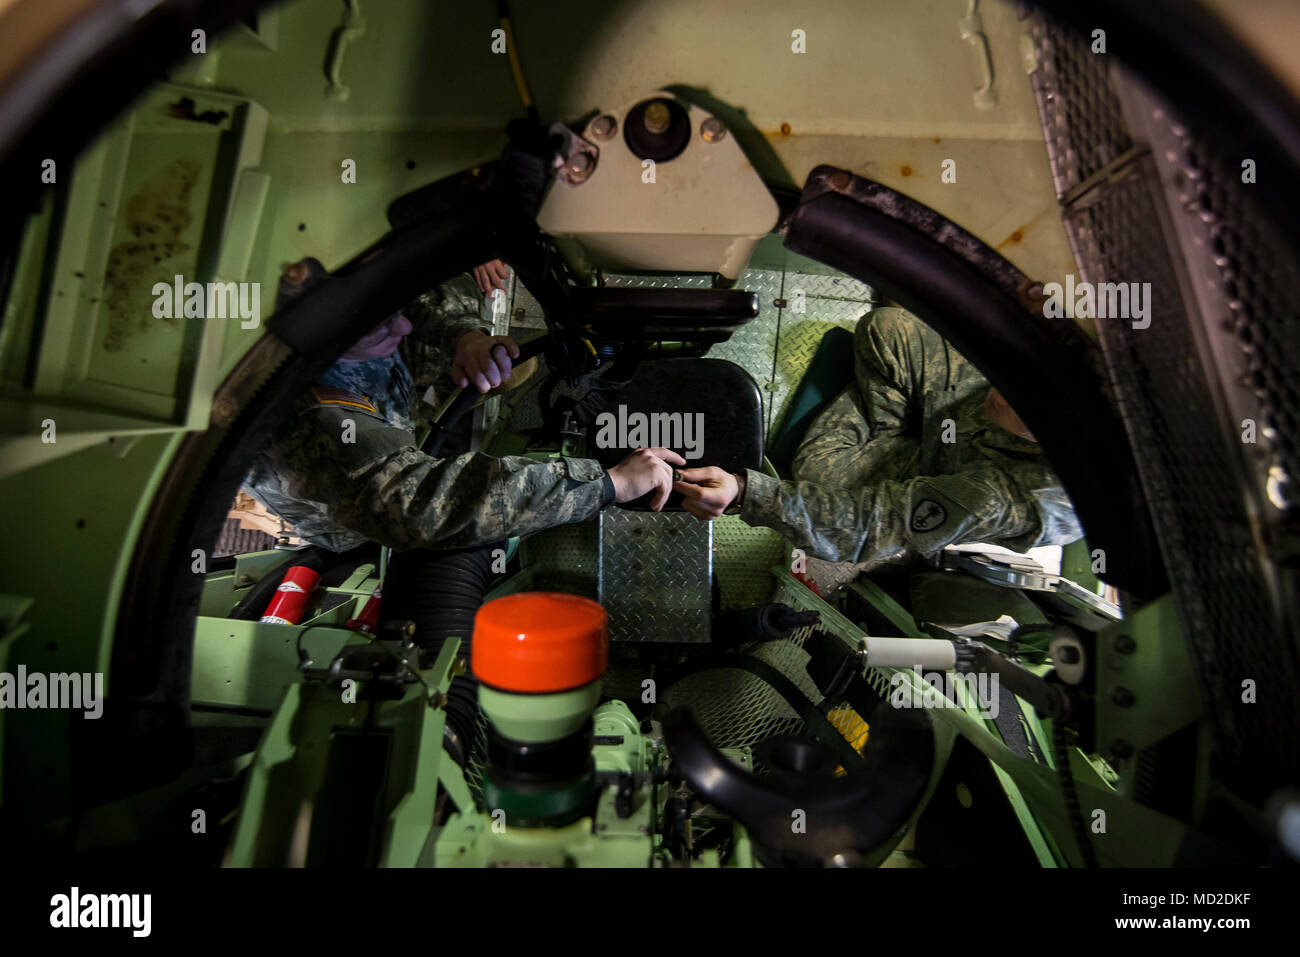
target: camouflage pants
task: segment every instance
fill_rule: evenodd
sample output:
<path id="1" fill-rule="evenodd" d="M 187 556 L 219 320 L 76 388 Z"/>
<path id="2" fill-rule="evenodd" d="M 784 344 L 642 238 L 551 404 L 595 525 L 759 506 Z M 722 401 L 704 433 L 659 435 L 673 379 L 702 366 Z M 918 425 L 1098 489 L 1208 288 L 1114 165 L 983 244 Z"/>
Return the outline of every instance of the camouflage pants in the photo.
<path id="1" fill-rule="evenodd" d="M 851 387 L 830 404 L 811 424 L 795 456 L 792 468 L 794 478 L 839 488 L 858 488 L 886 481 L 901 481 L 919 474 L 916 440 L 886 436 L 872 439 L 870 427 L 861 409 L 856 387 Z"/>

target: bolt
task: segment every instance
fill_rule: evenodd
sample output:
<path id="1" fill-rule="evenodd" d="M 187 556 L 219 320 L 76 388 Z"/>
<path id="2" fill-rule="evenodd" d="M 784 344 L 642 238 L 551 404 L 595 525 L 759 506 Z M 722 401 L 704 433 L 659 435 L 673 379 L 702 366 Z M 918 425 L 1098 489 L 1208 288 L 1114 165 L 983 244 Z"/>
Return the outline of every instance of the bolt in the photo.
<path id="1" fill-rule="evenodd" d="M 236 407 L 229 399 L 219 399 L 212 404 L 211 413 L 211 417 L 214 422 L 220 425 L 226 425 L 233 421 L 236 413 Z"/>
<path id="2" fill-rule="evenodd" d="M 581 151 L 570 156 L 566 165 L 566 171 L 571 182 L 578 183 L 584 182 L 590 175 L 594 168 L 593 156 L 589 152 Z"/>
<path id="3" fill-rule="evenodd" d="M 654 101 L 646 109 L 643 116 L 643 120 L 646 130 L 653 134 L 662 134 L 669 126 L 671 117 L 666 103 L 662 101 Z"/>
<path id="4" fill-rule="evenodd" d="M 1043 283 L 1027 279 L 1021 283 L 1018 291 L 1021 301 L 1030 311 L 1038 311 L 1046 299 Z"/>
<path id="5" fill-rule="evenodd" d="M 701 135 L 706 142 L 712 143 L 717 142 L 725 138 L 727 131 L 725 126 L 721 121 L 716 118 L 710 117 L 703 122 L 701 126 Z"/>
<path id="6" fill-rule="evenodd" d="M 611 115 L 606 114 L 596 118 L 592 123 L 590 132 L 593 137 L 599 140 L 608 140 L 613 136 L 617 129 L 617 120 Z"/>
<path id="7" fill-rule="evenodd" d="M 1131 654 L 1135 651 L 1136 645 L 1134 640 L 1129 634 L 1121 634 L 1116 636 L 1114 643 L 1114 647 L 1116 651 L 1122 654 Z"/>
<path id="8" fill-rule="evenodd" d="M 1135 696 L 1131 690 L 1121 687 L 1117 687 L 1112 694 L 1112 702 L 1116 705 L 1124 708 L 1131 707 L 1135 702 Z"/>
<path id="9" fill-rule="evenodd" d="M 465 674 L 468 668 L 468 664 L 467 660 L 463 655 L 455 659 L 452 666 L 452 672 L 454 675 L 461 676 Z"/>

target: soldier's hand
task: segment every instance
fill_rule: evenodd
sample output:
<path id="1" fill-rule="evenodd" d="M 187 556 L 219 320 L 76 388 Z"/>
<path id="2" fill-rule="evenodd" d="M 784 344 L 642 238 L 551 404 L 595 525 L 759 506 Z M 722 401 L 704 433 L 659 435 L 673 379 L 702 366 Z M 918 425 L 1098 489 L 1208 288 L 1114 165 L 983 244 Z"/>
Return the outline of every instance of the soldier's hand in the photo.
<path id="1" fill-rule="evenodd" d="M 655 492 L 650 503 L 651 510 L 660 511 L 668 499 L 673 487 L 673 470 L 671 465 L 686 465 L 685 460 L 671 449 L 657 448 L 637 449 L 608 471 L 615 488 L 617 502 L 622 503 L 634 500 L 651 491 Z"/>
<path id="2" fill-rule="evenodd" d="M 736 476 L 718 467 L 703 467 L 678 471 L 673 488 L 684 496 L 683 506 L 686 511 L 701 521 L 707 521 L 720 516 L 739 494 L 739 484 Z"/>
<path id="3" fill-rule="evenodd" d="M 492 291 L 494 287 L 503 291 L 507 290 L 507 283 L 509 274 L 507 266 L 498 258 L 474 268 L 473 274 L 481 293 L 487 294 Z"/>
<path id="4" fill-rule="evenodd" d="M 499 386 L 510 376 L 513 367 L 512 360 L 518 358 L 520 351 L 514 340 L 507 336 L 488 336 L 479 331 L 471 331 L 460 337 L 456 345 L 456 350 L 451 372 L 452 381 L 466 389 L 471 383 L 483 394 Z"/>

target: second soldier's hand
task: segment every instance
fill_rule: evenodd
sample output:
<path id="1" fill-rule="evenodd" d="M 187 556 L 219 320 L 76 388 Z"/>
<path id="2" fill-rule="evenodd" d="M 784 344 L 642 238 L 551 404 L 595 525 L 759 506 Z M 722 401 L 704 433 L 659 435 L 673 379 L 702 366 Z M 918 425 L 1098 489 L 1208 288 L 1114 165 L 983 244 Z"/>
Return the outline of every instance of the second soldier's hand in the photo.
<path id="1" fill-rule="evenodd" d="M 463 388 L 468 388 L 472 382 L 481 394 L 499 386 L 508 379 L 512 371 L 512 360 L 517 359 L 520 353 L 518 344 L 508 336 L 489 336 L 478 330 L 474 330 L 463 335 L 457 340 L 454 360 L 451 371 L 452 381 Z"/>
<path id="2" fill-rule="evenodd" d="M 668 448 L 638 449 L 607 471 L 614 484 L 617 503 L 623 503 L 637 499 L 649 492 L 655 491 L 649 506 L 655 511 L 660 511 L 666 502 L 673 488 L 673 465 L 686 465 L 685 459 Z"/>
<path id="3" fill-rule="evenodd" d="M 509 274 L 508 268 L 500 259 L 495 259 L 474 268 L 473 275 L 481 293 L 495 295 L 495 290 L 506 291 Z"/>
<path id="4" fill-rule="evenodd" d="M 739 494 L 739 482 L 736 476 L 718 467 L 704 467 L 684 470 L 678 473 L 678 479 L 672 487 L 683 495 L 683 509 L 701 521 L 708 521 L 721 516 Z"/>

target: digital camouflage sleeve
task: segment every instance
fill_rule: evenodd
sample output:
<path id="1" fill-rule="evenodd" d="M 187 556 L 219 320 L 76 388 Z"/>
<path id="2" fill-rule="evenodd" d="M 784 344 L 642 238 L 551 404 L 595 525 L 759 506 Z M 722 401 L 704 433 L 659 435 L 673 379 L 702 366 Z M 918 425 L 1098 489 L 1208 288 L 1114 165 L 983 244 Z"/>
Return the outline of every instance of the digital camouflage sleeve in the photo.
<path id="1" fill-rule="evenodd" d="M 414 328 L 394 358 L 356 363 L 336 363 L 313 388 L 297 400 L 290 417 L 259 456 L 245 481 L 245 488 L 309 542 L 339 552 L 372 540 L 396 549 L 469 547 L 592 517 L 611 500 L 611 486 L 598 462 L 571 457 L 545 463 L 522 457 L 494 458 L 477 452 L 446 459 L 433 459 L 418 450 L 415 432 L 428 423 L 433 404 L 451 393 L 449 374 L 457 338 L 480 325 L 478 291 L 468 276 L 456 279 L 423 296 L 405 312 Z"/>
<path id="2" fill-rule="evenodd" d="M 923 322 L 901 309 L 887 308 L 865 315 L 855 330 L 855 383 L 817 418 L 800 448 L 794 463 L 795 481 L 782 481 L 750 469 L 741 516 L 747 523 L 773 528 L 819 559 L 862 563 L 866 569 L 885 563 L 904 563 L 936 558 L 946 546 L 966 542 L 998 544 L 1019 551 L 1038 545 L 1069 543 L 1082 535 L 1070 501 L 1039 447 L 987 420 L 983 411 L 989 384 L 974 368 Z"/>

